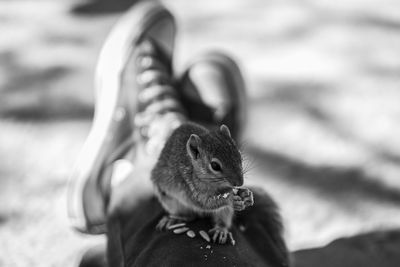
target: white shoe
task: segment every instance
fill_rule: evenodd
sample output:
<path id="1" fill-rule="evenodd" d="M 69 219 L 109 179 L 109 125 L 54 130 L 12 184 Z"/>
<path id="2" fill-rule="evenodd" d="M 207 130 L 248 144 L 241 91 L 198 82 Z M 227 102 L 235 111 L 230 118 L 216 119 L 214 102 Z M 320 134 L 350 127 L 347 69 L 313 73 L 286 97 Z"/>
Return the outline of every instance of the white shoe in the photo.
<path id="1" fill-rule="evenodd" d="M 110 186 L 110 176 L 107 172 L 108 167 L 123 156 L 133 146 L 134 124 L 135 114 L 142 109 L 138 100 L 138 94 L 146 81 L 138 82 L 134 79 L 138 77 L 146 79 L 145 75 L 160 75 L 157 71 L 144 71 L 153 68 L 157 69 L 161 63 L 162 73 L 171 75 L 171 64 L 176 28 L 174 18 L 168 10 L 159 3 L 154 1 L 145 1 L 137 4 L 124 15 L 113 28 L 106 41 L 99 57 L 96 76 L 96 97 L 94 121 L 90 132 L 70 179 L 68 191 L 68 215 L 72 226 L 80 232 L 92 234 L 101 234 L 106 232 L 106 211 Z M 162 75 L 149 78 L 154 80 L 166 78 Z M 158 51 L 158 55 L 152 55 L 154 49 Z M 161 53 L 163 58 L 157 58 Z M 164 90 L 167 86 L 161 85 Z"/>

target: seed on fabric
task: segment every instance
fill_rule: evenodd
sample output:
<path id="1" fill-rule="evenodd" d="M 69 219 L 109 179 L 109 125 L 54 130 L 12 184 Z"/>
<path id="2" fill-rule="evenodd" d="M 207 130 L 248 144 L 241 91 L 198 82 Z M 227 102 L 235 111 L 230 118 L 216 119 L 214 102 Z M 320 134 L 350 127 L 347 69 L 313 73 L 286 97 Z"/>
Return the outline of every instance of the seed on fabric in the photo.
<path id="1" fill-rule="evenodd" d="M 169 230 L 170 230 L 182 227 L 186 225 L 186 223 L 180 223 L 172 225 L 171 225 L 166 228 Z"/>
<path id="2" fill-rule="evenodd" d="M 200 236 L 208 242 L 210 242 L 210 238 L 207 232 L 206 232 L 202 230 L 199 231 Z"/>
<path id="3" fill-rule="evenodd" d="M 190 230 L 186 232 L 187 236 L 191 237 L 189 238 L 194 238 L 196 235 L 194 231 Z"/>
<path id="4" fill-rule="evenodd" d="M 179 234 L 187 232 L 189 229 L 188 227 L 181 227 L 183 228 L 178 228 L 173 230 L 173 231 L 175 234 Z"/>

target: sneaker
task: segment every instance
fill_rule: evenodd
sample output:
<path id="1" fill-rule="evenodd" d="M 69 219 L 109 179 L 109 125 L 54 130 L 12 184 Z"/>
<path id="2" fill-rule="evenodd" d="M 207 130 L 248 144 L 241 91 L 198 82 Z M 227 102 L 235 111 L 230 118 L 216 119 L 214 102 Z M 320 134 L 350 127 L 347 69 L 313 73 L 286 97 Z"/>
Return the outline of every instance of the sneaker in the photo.
<path id="1" fill-rule="evenodd" d="M 137 102 L 137 108 L 134 117 L 133 143 L 129 152 L 125 157 L 114 162 L 111 170 L 111 180 L 110 185 L 111 191 L 108 205 L 107 214 L 112 217 L 114 213 L 123 214 L 132 210 L 137 204 L 139 199 L 146 198 L 154 194 L 153 187 L 150 178 L 150 170 L 154 167 L 167 140 L 174 130 L 187 120 L 185 114 L 184 110 L 180 102 L 178 91 L 172 80 L 172 74 L 170 70 L 170 60 L 164 57 L 162 51 L 152 39 L 148 38 L 141 43 L 136 50 L 137 56 L 136 76 L 138 92 L 136 96 Z"/>
<path id="2" fill-rule="evenodd" d="M 182 101 L 187 112 L 189 119 L 209 127 L 216 126 L 223 124 L 228 126 L 234 139 L 238 140 L 241 135 L 247 115 L 247 104 L 245 83 L 241 72 L 238 66 L 233 59 L 225 54 L 218 52 L 209 52 L 194 59 L 183 74 L 180 80 L 180 90 Z"/>
<path id="3" fill-rule="evenodd" d="M 123 157 L 126 152 L 131 148 L 134 142 L 134 120 L 136 112 L 144 108 L 137 102 L 137 95 L 144 85 L 148 86 L 158 84 L 160 88 L 165 88 L 164 84 L 168 83 L 166 78 L 171 72 L 171 62 L 176 28 L 174 19 L 170 12 L 158 2 L 153 1 L 139 2 L 121 18 L 113 28 L 104 45 L 100 55 L 97 67 L 95 113 L 92 127 L 70 179 L 68 190 L 68 216 L 73 227 L 81 232 L 91 234 L 101 234 L 106 232 L 105 221 L 110 182 L 109 167 L 117 160 Z M 140 77 L 141 82 L 136 81 L 131 78 Z M 158 90 L 159 96 L 167 95 Z M 142 96 L 145 102 L 147 95 Z M 155 69 L 160 71 L 145 71 Z"/>

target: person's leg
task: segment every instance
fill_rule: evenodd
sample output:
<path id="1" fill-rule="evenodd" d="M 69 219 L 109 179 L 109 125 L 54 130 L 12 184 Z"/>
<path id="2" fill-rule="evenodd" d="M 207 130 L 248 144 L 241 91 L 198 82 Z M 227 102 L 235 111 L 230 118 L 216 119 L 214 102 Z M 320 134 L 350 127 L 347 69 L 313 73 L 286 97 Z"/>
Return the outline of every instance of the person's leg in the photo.
<path id="1" fill-rule="evenodd" d="M 212 125 L 225 123 L 230 127 L 239 131 L 241 128 L 240 119 L 245 115 L 239 112 L 245 109 L 245 103 L 242 99 L 238 99 L 238 96 L 243 96 L 245 90 L 243 82 L 234 82 L 238 80 L 243 81 L 241 74 L 234 61 L 224 54 L 208 53 L 196 58 L 192 62 L 179 80 L 179 86 L 177 89 L 180 93 L 183 106 L 189 106 L 188 103 L 194 104 L 187 108 L 190 115 L 189 119 L 207 125 Z M 109 259 L 114 263 L 119 261 L 122 256 L 117 252 L 123 249 L 118 245 L 123 243 L 121 239 L 121 226 L 120 222 L 126 222 L 126 216 L 131 219 L 136 217 L 134 224 L 140 227 L 143 223 L 140 221 L 146 219 L 140 208 L 142 201 L 148 199 L 152 193 L 151 189 L 144 181 L 148 180 L 150 169 L 144 165 L 145 161 L 137 157 L 137 162 L 133 165 L 129 166 L 129 162 L 122 160 L 117 161 L 114 165 L 114 178 L 124 181 L 112 189 L 111 205 L 110 209 L 115 216 L 112 218 L 118 223 L 111 223 L 113 228 L 108 235 L 110 238 L 109 249 Z M 104 264 L 104 255 L 97 249 L 90 249 L 83 258 L 83 263 L 90 264 L 86 266 L 98 266 L 93 264 Z M 213 105 L 217 99 L 224 101 L 225 105 Z M 209 114 L 214 114 L 216 109 L 220 109 L 219 117 L 215 116 L 210 117 Z M 215 95 L 215 99 L 208 101 L 207 94 Z M 197 81 L 207 80 L 210 81 L 207 85 Z M 156 205 L 152 212 L 157 213 L 159 208 Z M 131 210 L 136 210 L 139 216 L 130 213 Z M 164 124 L 163 128 L 168 128 L 168 124 Z M 133 222 L 129 221 L 131 228 Z M 238 122 L 236 125 L 231 122 Z"/>
<path id="2" fill-rule="evenodd" d="M 243 128 L 246 111 L 245 87 L 242 75 L 235 61 L 224 53 L 209 52 L 201 55 L 192 60 L 185 71 L 178 80 L 174 88 L 177 92 L 188 116 L 188 120 L 196 122 L 210 128 L 219 127 L 222 123 L 230 127 L 233 138 L 238 139 Z M 155 161 L 158 157 L 149 158 L 147 153 L 140 153 L 145 140 L 146 151 L 156 146 L 159 152 L 169 134 L 180 122 L 176 123 L 176 113 L 168 114 L 161 114 L 156 121 L 154 115 L 150 116 L 145 112 L 137 113 L 135 121 L 140 121 L 143 125 L 135 132 L 142 132 L 141 128 L 153 127 L 154 136 L 146 136 L 141 142 L 137 142 L 134 162 L 135 170 L 125 160 L 116 162 L 114 166 L 114 175 L 112 180 L 123 181 L 122 185 L 114 186 L 109 210 L 119 209 L 129 210 L 134 206 L 138 199 L 153 193 L 149 175 Z M 148 99 L 153 103 L 149 110 L 158 105 L 157 99 Z M 151 90 L 145 89 L 142 94 L 151 96 Z M 135 195 L 129 194 L 134 188 L 139 193 Z M 131 172 L 142 174 L 132 176 Z M 175 117 L 175 125 L 171 124 Z M 157 156 L 158 152 L 151 154 Z M 142 118 L 147 117 L 147 122 Z M 125 179 L 129 176 L 133 178 Z"/>
<path id="3" fill-rule="evenodd" d="M 75 174 L 78 179 L 78 189 L 72 190 L 72 200 L 78 200 L 78 206 L 70 215 L 78 230 L 91 233 L 100 233 L 105 231 L 104 224 L 107 210 L 114 214 L 129 212 L 131 208 L 141 197 L 147 197 L 152 189 L 143 181 L 149 181 L 151 167 L 168 135 L 184 118 L 176 98 L 172 84 L 168 84 L 171 76 L 171 48 L 173 43 L 174 23 L 171 15 L 159 5 L 144 4 L 136 7 L 125 16 L 111 35 L 104 48 L 99 63 L 98 97 L 95 122 L 83 152 L 83 156 Z M 210 54 L 201 57 L 193 63 L 182 79 L 182 85 L 190 82 L 194 87 L 190 90 L 182 90 L 181 96 L 184 103 L 190 100 L 211 110 L 207 113 L 213 113 L 219 108 L 218 116 L 214 115 L 210 120 L 204 113 L 190 112 L 197 115 L 190 119 L 202 121 L 209 125 L 225 123 L 234 128 L 239 119 L 234 118 L 241 113 L 235 113 L 235 108 L 240 101 L 239 96 L 243 95 L 244 90 L 242 82 L 235 82 L 238 78 L 242 81 L 240 74 L 230 59 L 224 55 L 214 56 Z M 211 84 L 215 98 L 225 98 L 227 104 L 222 109 L 214 106 L 202 97 Z M 120 79 L 127 71 L 131 71 L 127 76 L 136 79 L 130 83 L 131 87 L 126 88 Z M 211 80 L 215 83 L 201 84 L 189 77 L 189 72 L 200 80 Z M 129 67 L 128 60 L 129 54 L 125 53 L 131 47 L 133 51 L 133 65 Z M 196 89 L 198 98 L 191 96 Z M 195 74 L 199 68 L 204 70 L 199 74 Z M 132 21 L 133 13 L 138 20 Z M 109 210 L 106 206 L 110 202 Z M 126 149 L 132 152 L 127 154 Z"/>
<path id="4" fill-rule="evenodd" d="M 156 148 L 157 153 L 150 153 L 157 156 L 169 134 L 182 121 L 176 120 L 177 113 L 169 111 L 160 113 L 146 112 L 159 110 L 157 106 L 161 104 L 160 99 L 152 97 L 152 87 L 158 82 L 149 82 L 153 85 L 143 89 L 139 95 L 139 102 L 147 99 L 146 103 L 142 103 L 144 107 L 142 112 L 137 113 L 135 121 L 141 124 L 135 124 L 137 128 L 135 132 L 141 133 L 143 128 L 148 129 L 141 137 L 140 141 L 135 144 L 135 155 L 131 167 L 131 172 L 125 174 L 121 182 L 112 188 L 108 223 L 108 258 L 113 265 L 119 264 L 135 257 L 135 253 L 131 253 L 127 256 L 121 251 L 141 251 L 133 245 L 137 243 L 131 239 L 140 238 L 150 239 L 152 235 L 148 232 L 147 226 L 151 224 L 153 220 L 162 214 L 162 209 L 157 200 L 152 199 L 153 193 L 150 181 L 150 175 L 153 165 L 157 159 L 153 157 L 149 158 L 147 151 Z M 236 135 L 240 129 L 240 116 L 244 115 L 237 111 L 239 102 L 244 103 L 238 96 L 244 96 L 244 88 L 243 83 L 236 83 L 237 78 L 242 81 L 241 74 L 236 65 L 230 58 L 222 54 L 209 53 L 200 57 L 192 63 L 181 79 L 180 86 L 173 90 L 180 90 L 182 104 L 187 106 L 188 102 L 196 103 L 196 107 L 208 112 L 196 112 L 192 109 L 186 109 L 192 113 L 188 120 L 198 121 L 209 126 L 225 123 L 237 130 Z M 216 98 L 222 99 L 228 104 L 213 106 L 204 96 L 211 92 Z M 213 113 L 219 108 L 218 116 L 208 117 L 207 114 Z M 114 177 L 118 176 L 118 168 L 115 168 Z M 198 81 L 209 80 L 207 84 Z M 144 99 L 141 95 L 147 95 L 150 97 Z M 197 80 L 193 79 L 195 72 Z M 199 68 L 202 72 L 196 73 Z M 148 233 L 148 236 L 142 232 Z M 146 107 L 147 103 L 151 103 Z"/>

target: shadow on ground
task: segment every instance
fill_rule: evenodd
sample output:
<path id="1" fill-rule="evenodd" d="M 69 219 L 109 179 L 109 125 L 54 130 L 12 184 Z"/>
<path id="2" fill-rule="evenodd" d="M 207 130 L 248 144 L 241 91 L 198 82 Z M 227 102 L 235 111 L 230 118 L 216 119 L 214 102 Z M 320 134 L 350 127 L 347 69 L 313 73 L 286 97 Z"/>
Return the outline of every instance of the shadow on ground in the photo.
<path id="1" fill-rule="evenodd" d="M 109 13 L 121 12 L 126 10 L 134 4 L 141 0 L 92 0 L 84 3 L 78 4 L 71 9 L 72 13 L 79 15 L 97 15 Z"/>
<path id="2" fill-rule="evenodd" d="M 7 78 L 6 84 L 0 90 L 0 117 L 21 121 L 28 120 L 32 121 L 37 120 L 52 120 L 79 119 L 91 119 L 93 116 L 93 108 L 92 104 L 79 95 L 71 93 L 68 83 L 64 82 L 74 76 L 76 70 L 64 65 L 52 65 L 41 67 L 26 66 L 20 63 L 15 53 L 9 52 L 4 52 L 0 54 L 0 60 L 5 64 L 3 71 Z M 80 84 L 76 81 L 75 87 L 85 90 L 85 86 Z"/>
<path id="3" fill-rule="evenodd" d="M 271 177 L 277 177 L 277 179 L 284 179 L 290 184 L 303 186 L 319 192 L 320 194 L 345 208 L 351 208 L 351 202 L 348 198 L 354 196 L 375 200 L 379 202 L 387 202 L 400 205 L 400 192 L 394 188 L 389 187 L 382 183 L 380 183 L 378 178 L 374 177 L 370 177 L 365 174 L 362 169 L 354 168 L 344 168 L 328 166 L 313 166 L 281 154 L 263 150 L 258 147 L 249 147 L 245 150 L 258 162 L 257 167 L 262 168 L 264 173 L 270 173 L 275 174 Z"/>
<path id="4" fill-rule="evenodd" d="M 363 234 L 347 238 L 340 238 L 323 247 L 296 251 L 293 253 L 294 265 L 296 267 L 353 267 L 357 266 L 368 267 L 395 267 L 399 266 L 400 260 L 400 255 L 398 252 L 400 245 L 400 230 L 393 230 L 389 231 L 382 231 Z"/>

